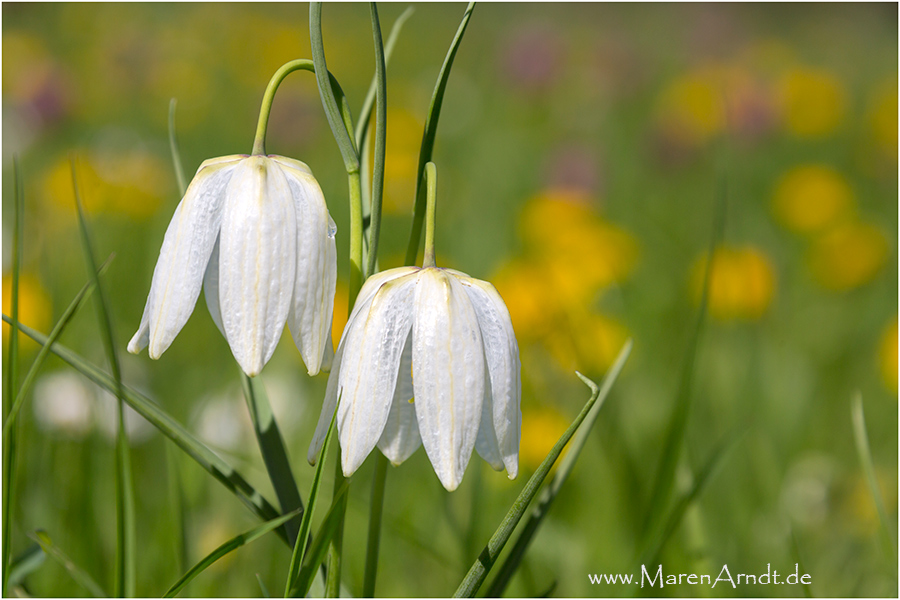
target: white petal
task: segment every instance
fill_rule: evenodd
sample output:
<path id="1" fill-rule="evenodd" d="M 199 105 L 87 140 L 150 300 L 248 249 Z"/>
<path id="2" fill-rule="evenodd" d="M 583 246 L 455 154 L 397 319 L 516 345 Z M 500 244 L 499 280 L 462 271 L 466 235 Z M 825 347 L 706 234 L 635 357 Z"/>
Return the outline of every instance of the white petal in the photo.
<path id="1" fill-rule="evenodd" d="M 146 319 L 129 345 L 131 351 L 138 351 L 147 344 L 151 358 L 158 358 L 168 347 L 189 318 L 198 298 L 205 270 L 219 231 L 224 205 L 226 188 L 235 169 L 243 157 L 230 156 L 205 161 L 194 176 L 167 229 L 154 272 L 145 313 Z"/>
<path id="2" fill-rule="evenodd" d="M 499 471 L 503 470 L 504 466 L 500 453 L 496 435 L 493 424 L 493 404 L 492 400 L 490 376 L 486 364 L 485 366 L 485 388 L 478 434 L 475 447 L 477 452 L 485 461 L 489 463 L 494 470 Z"/>
<path id="3" fill-rule="evenodd" d="M 404 267 L 385 271 L 368 278 L 359 292 L 333 360 L 319 421 L 308 451 L 308 461 L 314 465 L 324 440 L 338 401 L 338 393 L 343 349 L 347 344 L 350 332 L 354 329 L 354 325 L 364 321 L 375 295 L 383 284 L 397 278 L 414 272 L 419 269 L 412 267 Z M 359 315 L 364 315 L 363 320 L 359 319 Z"/>
<path id="4" fill-rule="evenodd" d="M 204 276 L 203 287 L 206 304 L 211 317 L 217 327 L 224 337 L 225 333 L 222 323 L 221 314 L 219 304 L 219 288 L 218 284 L 219 276 L 219 239 L 217 238 Z"/>
<path id="5" fill-rule="evenodd" d="M 413 334 L 413 379 L 417 419 L 423 445 L 437 475 L 446 489 L 452 492 L 460 482 L 476 441 L 482 409 L 484 390 L 484 350 L 475 312 L 461 284 L 453 277 L 433 267 L 420 270 L 416 289 Z"/>
<path id="6" fill-rule="evenodd" d="M 411 330 L 405 343 L 399 366 L 398 378 L 394 393 L 388 418 L 378 444 L 379 449 L 394 465 L 398 465 L 405 461 L 421 444 L 413 398 L 414 393 L 412 375 L 412 335 Z"/>
<path id="7" fill-rule="evenodd" d="M 375 295 L 367 312 L 360 314 L 350 326 L 341 365 L 339 394 L 342 398 L 337 410 L 337 421 L 342 451 L 342 466 L 345 476 L 350 476 L 362 463 L 381 437 L 390 411 L 399 372 L 401 355 L 413 321 L 413 300 L 417 277 L 413 274 L 383 283 Z"/>
<path id="8" fill-rule="evenodd" d="M 139 327 L 137 331 L 129 342 L 127 349 L 131 354 L 137 354 L 149 344 L 149 314 L 150 304 L 148 299 L 144 309 Z"/>
<path id="9" fill-rule="evenodd" d="M 296 261 L 296 216 L 288 183 L 281 169 L 270 164 L 264 156 L 250 156 L 238 166 L 227 189 L 220 236 L 219 271 L 219 302 L 223 327 L 232 352 L 245 373 L 251 376 L 258 374 L 274 352 L 285 324 L 292 295 Z"/>
<path id="10" fill-rule="evenodd" d="M 337 273 L 335 237 L 336 227 L 328 212 L 323 194 L 317 182 L 303 163 L 274 156 L 270 158 L 284 171 L 295 207 L 297 223 L 296 271 L 291 309 L 288 316 L 288 325 L 310 375 L 316 375 L 321 368 L 327 345 L 331 344 L 329 331 L 331 324 Z"/>
<path id="11" fill-rule="evenodd" d="M 484 344 L 484 350 L 491 383 L 492 423 L 502 459 L 510 478 L 516 478 L 518 467 L 518 454 L 521 431 L 521 397 L 520 362 L 517 343 L 507 308 L 496 289 L 489 283 L 469 277 L 458 278 L 467 293 L 476 312 Z"/>

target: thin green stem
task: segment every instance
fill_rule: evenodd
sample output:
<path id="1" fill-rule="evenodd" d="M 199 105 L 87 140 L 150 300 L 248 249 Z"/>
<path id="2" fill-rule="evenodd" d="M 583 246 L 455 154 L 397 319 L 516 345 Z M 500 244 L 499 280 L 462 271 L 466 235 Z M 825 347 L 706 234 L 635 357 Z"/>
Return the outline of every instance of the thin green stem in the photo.
<path id="1" fill-rule="evenodd" d="M 373 168 L 369 233 L 368 256 L 365 274 L 368 276 L 374 273 L 377 260 L 377 254 L 380 234 L 384 177 L 387 116 L 387 92 L 385 58 L 382 35 L 377 9 L 375 3 L 371 1 L 370 8 L 375 51 L 376 93 L 377 102 L 376 107 L 374 162 Z"/>
<path id="2" fill-rule="evenodd" d="M 18 158 L 13 156 L 14 187 L 14 215 L 12 260 L 11 307 L 12 323 L 10 327 L 6 378 L 7 388 L 3 396 L 3 410 L 4 422 L 8 420 L 15 392 L 18 367 L 18 301 L 19 283 L 22 249 L 22 232 L 24 220 L 24 196 Z M 11 529 L 10 519 L 12 512 L 11 506 L 14 499 L 13 487 L 15 480 L 16 454 L 16 443 L 17 431 L 13 429 L 3 436 L 3 500 L 2 549 L 2 594 L 6 597 L 9 572 Z"/>
<path id="3" fill-rule="evenodd" d="M 170 149 L 177 182 L 181 196 L 184 196 L 187 186 L 186 180 L 181 161 L 179 148 L 176 135 L 175 122 L 175 113 L 177 102 L 175 98 L 170 99 L 168 118 L 168 132 Z"/>
<path id="4" fill-rule="evenodd" d="M 424 252 L 423 267 L 435 267 L 434 233 L 437 178 L 436 167 L 433 162 L 428 162 L 425 166 L 425 179 L 427 191 L 426 212 L 425 248 Z"/>
<path id="5" fill-rule="evenodd" d="M 374 597 L 378 563 L 382 516 L 388 466 L 388 460 L 381 452 L 376 452 L 376 463 L 372 489 L 366 557 L 362 597 Z"/>
<path id="6" fill-rule="evenodd" d="M 252 155 L 266 155 L 265 140 L 268 122 L 275 93 L 286 76 L 296 70 L 304 70 L 315 72 L 315 68 L 313 62 L 307 59 L 296 59 L 281 66 L 275 73 L 270 80 L 265 91 L 262 102 L 252 151 Z M 323 74 L 324 80 L 328 84 L 327 75 Z"/>

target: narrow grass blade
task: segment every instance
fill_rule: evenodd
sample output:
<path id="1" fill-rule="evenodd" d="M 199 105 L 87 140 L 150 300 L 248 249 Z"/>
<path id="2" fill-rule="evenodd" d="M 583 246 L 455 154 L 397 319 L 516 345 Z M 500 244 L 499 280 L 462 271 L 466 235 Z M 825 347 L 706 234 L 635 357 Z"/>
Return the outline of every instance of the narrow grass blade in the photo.
<path id="1" fill-rule="evenodd" d="M 190 567 L 187 563 L 188 551 L 187 530 L 184 492 L 180 473 L 179 458 L 176 448 L 170 445 L 165 445 L 166 456 L 167 488 L 168 503 L 173 532 L 173 548 L 179 572 L 184 572 Z"/>
<path id="2" fill-rule="evenodd" d="M 652 491 L 640 537 L 642 541 L 639 547 L 647 546 L 648 537 L 658 525 L 659 520 L 666 514 L 677 467 L 681 456 L 682 444 L 691 402 L 694 365 L 701 335 L 706 316 L 709 290 L 715 249 L 720 243 L 724 232 L 726 197 L 726 186 L 723 178 L 719 184 L 714 212 L 713 227 L 709 245 L 703 283 L 703 290 L 697 315 L 687 346 L 674 408 L 669 423 Z"/>
<path id="3" fill-rule="evenodd" d="M 34 541 L 38 543 L 43 551 L 66 569 L 74 581 L 75 581 L 93 596 L 101 598 L 108 597 L 108 595 L 96 581 L 85 571 L 79 567 L 60 549 L 54 544 L 48 534 L 42 530 L 37 530 L 29 534 Z"/>
<path id="4" fill-rule="evenodd" d="M 9 572 L 8 585 L 12 588 L 22 583 L 26 577 L 37 570 L 45 561 L 46 555 L 38 543 L 33 543 L 11 561 L 9 568 Z"/>
<path id="5" fill-rule="evenodd" d="M 380 234 L 385 163 L 385 154 L 387 119 L 387 89 L 385 65 L 385 57 L 380 23 L 376 6 L 374 2 L 370 2 L 370 7 L 375 53 L 376 100 L 375 140 L 369 229 L 368 258 L 365 272 L 366 276 L 374 273 L 377 257 Z"/>
<path id="6" fill-rule="evenodd" d="M 253 512 L 262 520 L 267 521 L 275 518 L 279 515 L 278 511 L 231 466 L 191 434 L 178 422 L 145 396 L 123 384 L 126 402 L 164 435 L 170 439 L 190 457 L 234 494 Z M 74 352 L 58 343 L 51 345 L 51 351 L 90 380 L 113 394 L 116 384 L 110 376 Z M 47 337 L 19 323 L 21 332 L 42 345 L 47 343 Z M 275 531 L 283 541 L 287 541 L 286 534 L 282 528 Z M 3 321 L 10 323 L 10 318 L 3 314 Z"/>
<path id="7" fill-rule="evenodd" d="M 334 431 L 337 411 L 335 411 L 315 469 L 313 481 L 310 490 L 308 506 L 302 517 L 299 532 L 296 539 L 285 587 L 285 598 L 289 597 L 292 590 L 296 584 L 296 580 L 305 556 L 306 550 L 311 540 L 307 541 L 311 527 L 312 520 L 318 500 L 319 487 L 329 447 Z"/>
<path id="8" fill-rule="evenodd" d="M 379 452 L 376 456 L 376 460 L 370 507 L 369 524 L 364 575 L 362 597 L 374 597 L 379 553 L 383 507 L 388 465 L 388 459 Z"/>
<path id="9" fill-rule="evenodd" d="M 168 133 L 169 143 L 177 182 L 181 197 L 184 196 L 187 186 L 186 178 L 184 173 L 177 141 L 175 123 L 175 112 L 177 102 L 175 98 L 171 98 L 170 101 L 168 115 Z"/>
<path id="10" fill-rule="evenodd" d="M 578 377 L 592 390 L 591 396 L 580 413 L 558 441 L 527 483 L 482 552 L 460 584 L 453 597 L 471 598 L 475 596 L 524 513 L 563 450 L 598 401 L 602 403 L 616 380 L 631 351 L 632 341 L 628 340 L 604 379 L 602 391 L 594 382 L 577 372 Z"/>
<path id="11" fill-rule="evenodd" d="M 84 301 L 88 298 L 95 288 L 95 283 L 93 279 L 85 284 L 61 316 L 48 337 L 49 344 L 43 346 L 39 352 L 26 375 L 10 410 L 3 428 L 4 436 L 8 435 L 20 409 L 44 361 L 50 352 L 50 347 L 60 336 L 75 314 L 81 307 Z M 100 275 L 104 274 L 115 255 L 111 255 L 100 267 Z"/>
<path id="12" fill-rule="evenodd" d="M 290 460 L 261 379 L 248 377 L 242 372 L 241 376 L 244 391 L 258 443 L 269 477 L 277 496 L 282 512 L 303 511 L 303 504 L 290 465 Z M 297 517 L 285 524 L 289 545 L 294 546 L 300 523 L 299 512 Z"/>
<path id="13" fill-rule="evenodd" d="M 880 531 L 881 541 L 885 551 L 896 572 L 897 564 L 897 550 L 891 527 L 884 504 L 883 499 L 877 479 L 868 439 L 861 393 L 857 392 L 852 399 L 851 408 L 855 444 L 860 463 L 875 504 L 880 523 Z"/>
<path id="14" fill-rule="evenodd" d="M 475 2 L 470 2 L 466 10 L 440 70 L 426 118 L 422 142 L 419 155 L 417 171 L 416 194 L 413 218 L 406 256 L 403 264 L 410 265 L 415 264 L 424 220 L 426 199 L 423 183 L 425 167 L 427 163 L 431 161 L 442 103 L 453 62 L 475 6 Z"/>
<path id="15" fill-rule="evenodd" d="M 357 148 L 361 149 L 365 147 L 372 111 L 375 105 L 378 81 L 377 72 L 371 83 L 359 114 L 354 136 Z M 414 6 L 408 6 L 395 21 L 384 45 L 384 56 L 385 66 L 388 66 L 395 45 L 404 24 L 415 11 Z"/>
<path id="16" fill-rule="evenodd" d="M 97 266 L 93 251 L 93 245 L 84 212 L 77 179 L 76 166 L 73 159 L 72 168 L 73 188 L 85 258 L 97 291 L 99 319 L 104 341 L 104 345 L 115 383 L 115 394 L 119 400 L 117 405 L 118 425 L 116 440 L 116 511 L 117 535 L 114 595 L 118 597 L 133 597 L 135 584 L 135 523 L 133 489 L 133 479 L 130 453 L 124 419 L 125 405 L 120 366 L 113 328 L 109 302 L 99 278 Z"/>
<path id="17" fill-rule="evenodd" d="M 743 429 L 726 434 L 698 472 L 691 487 L 676 503 L 658 532 L 650 537 L 650 543 L 644 549 L 637 565 L 653 565 L 657 564 L 662 550 L 668 540 L 678 527 L 686 511 L 696 500 L 702 492 L 709 481 L 718 470 L 731 450 L 740 440 L 744 430 Z"/>
<path id="18" fill-rule="evenodd" d="M 623 348 L 603 382 L 597 401 L 586 417 L 572 443 L 571 447 L 557 470 L 550 484 L 543 491 L 539 500 L 510 552 L 488 590 L 487 597 L 501 597 L 510 579 L 522 561 L 529 545 L 563 485 L 568 478 L 580 454 L 590 435 L 593 426 L 615 379 L 628 357 L 633 345 L 630 339 Z"/>
<path id="19" fill-rule="evenodd" d="M 260 590 L 262 597 L 266 598 L 270 598 L 271 596 L 261 577 L 257 572 L 256 577 Z"/>
<path id="20" fill-rule="evenodd" d="M 292 597 L 306 597 L 316 573 L 323 561 L 332 539 L 343 521 L 346 494 L 349 487 L 349 480 L 345 479 L 335 495 L 331 506 L 321 526 L 305 556 L 305 560 L 300 569 L 296 584 L 288 595 Z"/>
<path id="21" fill-rule="evenodd" d="M 4 423 L 8 418 L 17 385 L 19 322 L 18 324 L 19 286 L 22 246 L 22 234 L 24 218 L 24 196 L 18 158 L 14 156 L 13 164 L 14 170 L 14 217 L 12 255 L 11 312 L 13 319 L 10 329 L 7 357 L 6 389 L 3 395 L 3 409 Z M 7 596 L 11 542 L 11 524 L 12 504 L 15 498 L 14 491 L 17 445 L 17 433 L 14 428 L 3 436 L 3 502 L 2 537 L 2 595 Z"/>
<path id="22" fill-rule="evenodd" d="M 168 589 L 163 597 L 168 598 L 173 597 L 189 583 L 207 568 L 224 556 L 237 549 L 280 527 L 292 518 L 298 516 L 302 510 L 298 509 L 267 522 L 237 536 L 222 544 L 201 560 Z"/>
<path id="23" fill-rule="evenodd" d="M 797 564 L 800 572 L 804 573 L 808 572 L 805 567 L 800 553 L 799 544 L 796 533 L 792 527 L 791 530 L 791 546 L 792 554 L 796 564 Z M 805 598 L 813 598 L 814 596 L 812 592 L 811 585 L 807 583 L 801 578 L 801 583 Z"/>

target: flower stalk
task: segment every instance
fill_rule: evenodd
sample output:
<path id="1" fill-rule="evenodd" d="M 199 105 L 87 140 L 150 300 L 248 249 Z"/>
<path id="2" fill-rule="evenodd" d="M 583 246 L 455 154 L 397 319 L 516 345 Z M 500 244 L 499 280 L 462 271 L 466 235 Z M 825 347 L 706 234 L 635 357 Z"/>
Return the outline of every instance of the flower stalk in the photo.
<path id="1" fill-rule="evenodd" d="M 423 261 L 423 267 L 435 267 L 435 262 L 434 236 L 435 220 L 435 212 L 437 179 L 436 168 L 434 162 L 428 162 L 425 166 L 426 198 L 426 218 L 425 245 Z"/>

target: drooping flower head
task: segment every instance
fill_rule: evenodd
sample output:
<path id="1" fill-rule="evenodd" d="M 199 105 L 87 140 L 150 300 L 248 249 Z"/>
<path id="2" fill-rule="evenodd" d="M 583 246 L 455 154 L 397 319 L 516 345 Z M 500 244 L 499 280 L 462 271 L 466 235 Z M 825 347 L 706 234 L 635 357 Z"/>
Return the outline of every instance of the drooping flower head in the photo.
<path id="1" fill-rule="evenodd" d="M 361 289 L 335 355 L 320 419 L 307 458 L 314 463 L 336 409 L 344 475 L 350 477 L 376 445 L 393 464 L 400 464 L 422 444 L 442 484 L 450 492 L 459 485 L 473 449 L 498 471 L 505 468 L 510 478 L 517 476 L 521 418 L 520 366 L 518 348 L 507 308 L 492 285 L 457 271 L 432 267 L 404 267 L 385 271 L 369 278 Z"/>
<path id="2" fill-rule="evenodd" d="M 286 321 L 311 376 L 329 367 L 332 356 L 330 333 L 336 278 L 335 224 L 329 215 L 321 189 L 306 164 L 299 161 L 275 155 L 234 155 L 204 161 L 193 178 L 166 231 L 140 326 L 127 348 L 133 354 L 148 346 L 151 358 L 157 359 L 169 346 L 189 318 L 203 286 L 209 313 L 226 339 L 241 368 L 250 376 L 258 374 L 274 353 Z"/>

